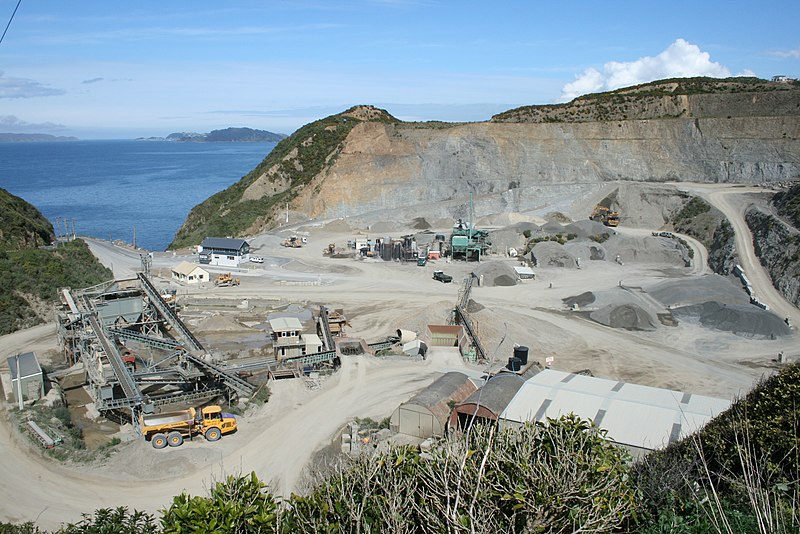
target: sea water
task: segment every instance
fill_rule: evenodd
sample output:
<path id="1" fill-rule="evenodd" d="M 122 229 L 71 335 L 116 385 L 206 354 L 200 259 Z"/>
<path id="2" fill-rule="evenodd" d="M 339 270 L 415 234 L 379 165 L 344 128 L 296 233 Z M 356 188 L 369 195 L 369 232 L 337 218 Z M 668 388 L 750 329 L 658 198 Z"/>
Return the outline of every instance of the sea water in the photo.
<path id="1" fill-rule="evenodd" d="M 195 143 L 121 140 L 110 141 L 37 142 L 33 143 L 0 143 L 0 187 L 34 205 L 53 223 L 57 234 L 71 233 L 74 225 L 75 232 L 80 235 L 133 243 L 147 250 L 158 251 L 166 248 L 192 208 L 214 194 L 233 184 L 259 164 L 274 147 L 276 143 Z"/>

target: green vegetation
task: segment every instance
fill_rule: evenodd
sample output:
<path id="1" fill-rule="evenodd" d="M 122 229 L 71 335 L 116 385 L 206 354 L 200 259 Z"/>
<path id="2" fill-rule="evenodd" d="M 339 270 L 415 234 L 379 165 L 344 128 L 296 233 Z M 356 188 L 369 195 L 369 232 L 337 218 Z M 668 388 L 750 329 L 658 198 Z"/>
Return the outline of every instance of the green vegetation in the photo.
<path id="1" fill-rule="evenodd" d="M 256 168 L 230 187 L 214 195 L 192 209 L 187 219 L 168 248 L 172 249 L 199 244 L 206 236 L 232 236 L 241 235 L 254 225 L 267 226 L 274 220 L 275 213 L 296 196 L 300 190 L 325 168 L 334 162 L 352 128 L 363 121 L 356 116 L 359 109 L 365 109 L 356 107 L 340 114 L 334 115 L 305 125 L 280 142 Z M 254 199 L 243 200 L 244 193 L 258 178 L 268 173 L 273 192 Z M 396 119 L 384 111 L 366 107 L 373 112 L 368 120 L 395 124 Z"/>
<path id="2" fill-rule="evenodd" d="M 773 82 L 751 77 L 738 77 L 723 79 L 704 77 L 666 79 L 606 92 L 583 95 L 568 103 L 551 105 L 526 106 L 506 111 L 492 117 L 492 122 L 525 122 L 550 123 L 604 121 L 621 121 L 635 119 L 652 119 L 675 118 L 687 116 L 684 97 L 693 95 L 796 91 L 798 85 Z"/>
<path id="3" fill-rule="evenodd" d="M 57 289 L 61 287 L 87 287 L 112 278 L 112 273 L 98 262 L 81 239 L 70 242 L 62 243 L 50 250 L 27 248 L 16 250 L 0 250 L 0 271 L 3 275 L 0 279 L 0 334 L 5 334 L 41 323 L 43 318 L 34 307 L 44 308 L 43 315 L 57 299 Z"/>
<path id="4" fill-rule="evenodd" d="M 13 195 L 0 187 L 0 250 L 16 250 L 50 244 L 54 238 L 54 233 L 52 225 L 36 208 L 21 198 Z"/>
<path id="5" fill-rule="evenodd" d="M 573 415 L 511 429 L 475 426 L 464 435 L 452 434 L 424 454 L 409 446 L 395 446 L 340 458 L 340 462 L 309 472 L 310 485 L 305 493 L 282 500 L 254 475 L 230 476 L 214 485 L 207 496 L 178 495 L 160 515 L 160 529 L 153 516 L 124 508 L 101 509 L 58 532 L 278 532 L 386 532 L 401 533 L 424 532 L 597 532 L 702 533 L 797 532 L 800 527 L 800 414 L 796 406 L 800 395 L 800 363 L 794 363 L 769 378 L 694 435 L 635 461 L 605 438 L 605 432 Z M 33 523 L 0 525 L 0 533 L 35 534 L 40 532 Z"/>

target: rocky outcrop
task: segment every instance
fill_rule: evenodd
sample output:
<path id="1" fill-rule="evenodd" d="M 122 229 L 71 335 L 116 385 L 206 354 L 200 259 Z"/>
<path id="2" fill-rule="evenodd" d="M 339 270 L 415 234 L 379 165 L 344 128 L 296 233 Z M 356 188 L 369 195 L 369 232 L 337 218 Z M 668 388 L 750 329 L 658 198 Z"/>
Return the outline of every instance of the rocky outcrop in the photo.
<path id="1" fill-rule="evenodd" d="M 287 202 L 293 211 L 308 217 L 334 218 L 402 209 L 402 218 L 466 218 L 470 194 L 476 216 L 545 209 L 569 212 L 568 199 L 599 192 L 610 181 L 660 182 L 673 181 L 756 183 L 790 180 L 800 175 L 800 90 L 792 86 L 771 87 L 768 81 L 753 85 L 723 81 L 719 88 L 704 80 L 700 95 L 697 83 L 672 81 L 650 84 L 645 92 L 627 90 L 576 100 L 572 107 L 595 111 L 585 116 L 535 121 L 517 117 L 495 117 L 492 122 L 451 125 L 439 123 L 404 123 L 375 108 L 363 105 L 305 126 L 279 144 L 257 169 L 211 201 L 194 209 L 173 245 L 201 239 L 203 232 L 213 229 L 222 236 L 254 231 L 271 226 Z M 624 99 L 628 112 L 599 112 L 617 97 Z"/>
<path id="2" fill-rule="evenodd" d="M 746 221 L 753 235 L 754 249 L 762 264 L 767 270 L 775 286 L 787 300 L 800 308 L 800 232 L 773 215 L 755 207 L 750 207 L 746 213 Z"/>

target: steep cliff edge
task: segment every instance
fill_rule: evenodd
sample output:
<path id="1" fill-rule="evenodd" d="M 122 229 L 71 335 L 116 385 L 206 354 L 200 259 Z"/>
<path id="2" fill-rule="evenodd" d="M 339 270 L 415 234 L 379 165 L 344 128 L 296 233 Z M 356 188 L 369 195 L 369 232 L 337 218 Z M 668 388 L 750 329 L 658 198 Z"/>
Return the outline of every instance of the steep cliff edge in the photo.
<path id="1" fill-rule="evenodd" d="M 746 221 L 753 235 L 754 250 L 771 277 L 773 284 L 789 302 L 800 308 L 800 231 L 791 225 L 793 210 L 787 212 L 787 206 L 796 208 L 800 203 L 800 184 L 773 199 L 773 203 L 780 215 L 788 218 L 788 222 L 770 212 L 751 206 L 746 213 Z"/>
<path id="2" fill-rule="evenodd" d="M 557 116 L 534 120 L 531 110 L 553 108 L 548 106 L 521 109 L 494 117 L 491 122 L 463 124 L 404 123 L 373 107 L 361 106 L 307 125 L 285 140 L 254 170 L 238 183 L 193 209 L 170 248 L 197 243 L 207 235 L 243 235 L 274 226 L 287 202 L 292 210 L 307 217 L 330 218 L 391 210 L 394 218 L 462 216 L 465 201 L 472 192 L 476 215 L 563 207 L 567 199 L 596 192 L 606 181 L 683 181 L 755 183 L 789 180 L 800 175 L 800 88 L 759 80 L 671 80 L 579 99 L 558 108 Z M 607 104 L 617 98 L 624 99 L 624 107 Z"/>

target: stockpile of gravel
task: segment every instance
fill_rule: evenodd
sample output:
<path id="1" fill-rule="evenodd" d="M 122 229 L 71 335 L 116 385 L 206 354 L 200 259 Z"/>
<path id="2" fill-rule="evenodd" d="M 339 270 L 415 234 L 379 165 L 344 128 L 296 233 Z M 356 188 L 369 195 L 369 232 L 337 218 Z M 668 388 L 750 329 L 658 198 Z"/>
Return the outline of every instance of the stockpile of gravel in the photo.
<path id="1" fill-rule="evenodd" d="M 654 330 L 658 324 L 658 320 L 639 305 L 631 303 L 619 305 L 609 305 L 591 313 L 590 318 L 597 322 L 613 328 L 619 328 L 629 330 Z"/>
<path id="2" fill-rule="evenodd" d="M 498 286 L 513 286 L 518 284 L 518 277 L 516 272 L 509 263 L 498 261 L 490 261 L 481 265 L 473 271 L 474 276 L 480 279 L 482 277 L 481 285 L 489 287 Z"/>
<path id="3" fill-rule="evenodd" d="M 575 257 L 571 254 L 561 245 L 556 242 L 550 241 L 544 241 L 536 244 L 531 251 L 532 258 L 537 266 L 546 267 L 555 267 L 576 268 L 576 264 Z"/>
<path id="4" fill-rule="evenodd" d="M 701 277 L 676 280 L 668 280 L 651 287 L 647 290 L 651 296 L 666 306 L 673 307 L 687 306 L 711 301 L 715 301 L 724 304 L 748 304 L 749 298 L 738 283 L 734 284 L 728 278 L 715 274 L 709 274 Z"/>
<path id="5" fill-rule="evenodd" d="M 791 330 L 781 319 L 774 314 L 750 304 L 725 304 L 714 300 L 702 303 L 673 309 L 673 316 L 689 320 L 695 320 L 705 327 L 731 332 L 744 337 L 769 338 L 791 335 Z"/>
<path id="6" fill-rule="evenodd" d="M 569 234 L 575 234 L 581 238 L 588 238 L 595 235 L 601 235 L 605 233 L 612 235 L 616 233 L 613 229 L 606 226 L 599 222 L 587 219 L 585 219 L 566 225 L 562 230 Z"/>
<path id="7" fill-rule="evenodd" d="M 569 297 L 562 299 L 566 306 L 571 308 L 577 304 L 581 308 L 588 306 L 596 301 L 596 295 L 592 292 L 585 292 L 575 296 Z"/>
<path id="8" fill-rule="evenodd" d="M 568 241 L 564 246 L 564 249 L 573 256 L 582 260 L 606 260 L 607 256 L 605 248 L 601 245 L 593 241 L 586 239 Z"/>
<path id="9" fill-rule="evenodd" d="M 678 240 L 647 236 L 630 236 L 617 233 L 602 243 L 606 253 L 606 257 L 613 261 L 618 254 L 623 263 L 657 263 L 684 266 L 684 253 L 679 247 Z"/>

